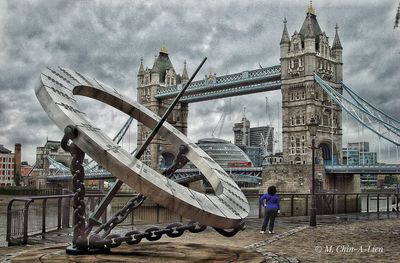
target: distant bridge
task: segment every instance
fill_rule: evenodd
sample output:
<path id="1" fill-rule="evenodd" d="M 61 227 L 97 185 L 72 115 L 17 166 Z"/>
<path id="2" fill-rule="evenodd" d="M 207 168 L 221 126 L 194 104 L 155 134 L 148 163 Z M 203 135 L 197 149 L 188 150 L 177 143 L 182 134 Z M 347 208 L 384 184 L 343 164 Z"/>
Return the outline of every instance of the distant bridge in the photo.
<path id="1" fill-rule="evenodd" d="M 230 168 L 224 169 L 236 182 L 245 183 L 257 183 L 261 182 L 262 178 L 262 167 L 252 167 L 248 168 Z M 197 169 L 179 169 L 172 175 L 171 179 L 179 183 L 188 183 L 205 178 Z M 117 178 L 109 172 L 105 170 L 98 170 L 96 171 L 90 171 L 85 173 L 84 180 L 99 180 L 113 179 Z M 72 175 L 65 173 L 61 174 L 55 175 L 50 175 L 46 177 L 48 182 L 67 182 L 72 181 Z"/>
<path id="2" fill-rule="evenodd" d="M 400 174 L 400 165 L 391 165 L 382 164 L 378 165 L 325 165 L 325 172 L 328 174 Z"/>
<path id="3" fill-rule="evenodd" d="M 275 90 L 279 90 L 281 87 L 281 65 L 275 66 L 226 75 L 220 76 L 219 77 L 212 75 L 202 80 L 196 81 L 191 83 L 185 92 L 185 94 L 179 101 L 190 103 L 210 100 L 215 99 L 242 95 Z M 164 99 L 175 98 L 183 87 L 183 84 L 179 84 L 174 86 L 169 86 L 164 88 L 158 89 L 155 98 L 162 100 Z"/>
<path id="4" fill-rule="evenodd" d="M 391 165 L 382 164 L 378 165 L 325 165 L 325 170 L 326 174 L 379 174 L 400 174 L 400 165 Z M 259 183 L 262 179 L 262 167 L 249 167 L 245 168 L 226 168 L 225 170 L 236 182 L 245 183 Z M 197 180 L 204 179 L 204 176 L 200 173 L 198 169 L 179 169 L 173 174 L 174 175 L 170 178 L 179 183 L 189 183 Z M 115 179 L 116 177 L 106 170 L 99 170 L 95 171 L 90 171 L 85 174 L 85 180 L 98 180 Z M 72 176 L 69 174 L 60 174 L 58 175 L 51 175 L 47 176 L 47 182 L 67 182 L 72 181 Z"/>
<path id="5" fill-rule="evenodd" d="M 274 90 L 279 90 L 281 87 L 281 67 L 278 65 L 270 67 L 263 68 L 232 74 L 221 76 L 211 75 L 202 80 L 192 82 L 183 96 L 180 101 L 189 103 L 202 101 Z M 348 92 L 353 101 L 346 99 L 343 95 L 339 93 L 326 82 L 315 74 L 314 79 L 333 101 L 363 126 L 375 133 L 380 137 L 399 147 L 400 145 L 400 121 L 391 117 L 384 113 L 362 98 L 342 82 L 343 89 Z M 400 174 L 400 165 L 347 166 L 335 165 L 328 165 L 324 167 L 327 174 Z M 230 168 L 226 170 L 236 182 L 258 183 L 261 179 L 262 168 Z M 173 175 L 173 179 L 181 183 L 194 181 L 204 177 L 195 169 L 183 169 L 178 171 Z M 63 182 L 72 180 L 68 168 L 48 157 L 49 161 L 61 174 L 47 177 L 49 182 Z M 182 88 L 182 83 L 174 86 L 159 88 L 155 97 L 160 100 L 175 98 Z M 89 180 L 100 179 L 111 179 L 116 178 L 107 171 L 99 170 L 97 166 L 87 169 L 85 179 Z M 132 121 L 131 116 L 114 139 L 117 143 L 122 139 Z"/>

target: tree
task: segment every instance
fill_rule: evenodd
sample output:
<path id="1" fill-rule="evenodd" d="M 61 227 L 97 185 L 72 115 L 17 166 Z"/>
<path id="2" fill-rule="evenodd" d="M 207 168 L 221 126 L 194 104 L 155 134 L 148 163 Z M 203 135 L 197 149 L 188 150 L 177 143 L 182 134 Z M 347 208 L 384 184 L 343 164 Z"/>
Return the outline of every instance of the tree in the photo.
<path id="1" fill-rule="evenodd" d="M 384 184 L 387 185 L 391 185 L 396 184 L 398 183 L 398 179 L 397 176 L 389 175 L 387 176 L 385 176 L 384 180 Z"/>

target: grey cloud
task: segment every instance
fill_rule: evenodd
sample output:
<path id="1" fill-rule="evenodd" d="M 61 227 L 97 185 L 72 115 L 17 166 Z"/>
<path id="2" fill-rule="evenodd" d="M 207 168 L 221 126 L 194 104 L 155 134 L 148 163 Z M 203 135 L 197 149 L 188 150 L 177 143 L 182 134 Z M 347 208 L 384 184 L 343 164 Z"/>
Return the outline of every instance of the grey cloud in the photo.
<path id="1" fill-rule="evenodd" d="M 142 56 L 146 66 L 151 67 L 156 53 L 164 43 L 169 50 L 171 59 L 177 72 L 182 72 L 184 59 L 188 61 L 189 75 L 205 55 L 208 61 L 196 79 L 202 78 L 211 71 L 220 75 L 258 68 L 259 63 L 265 67 L 279 64 L 279 43 L 283 28 L 282 19 L 287 16 L 289 35 L 300 28 L 305 16 L 307 4 L 300 0 L 292 1 L 172 1 L 167 2 L 139 1 L 44 1 L 8 1 L 2 12 L 0 36 L 0 88 L 3 95 L 0 99 L 0 143 L 10 147 L 18 140 L 24 142 L 25 158 L 32 162 L 36 145 L 44 143 L 46 136 L 52 139 L 60 139 L 62 135 L 41 108 L 32 91 L 42 69 L 49 65 L 59 65 L 71 68 L 97 78 L 131 97 L 136 98 L 136 76 Z M 392 30 L 395 5 L 370 0 L 366 1 L 339 1 L 315 4 L 320 24 L 333 41 L 335 23 L 339 22 L 341 39 L 344 50 L 344 61 L 345 79 L 348 84 L 393 115 L 399 114 L 398 101 L 395 95 L 399 88 L 397 77 L 399 71 L 397 62 L 399 58 L 398 33 Z M 232 141 L 232 123 L 240 121 L 243 106 L 247 108 L 247 115 L 254 125 L 265 123 L 265 95 L 270 99 L 272 123 L 277 124 L 278 112 L 275 105 L 280 99 L 280 91 L 232 98 L 233 103 L 231 120 L 226 120 L 222 136 Z M 208 136 L 218 121 L 225 100 L 190 104 L 189 135 L 193 140 Z M 80 105 L 88 114 L 95 124 L 112 137 L 125 121 L 127 117 L 90 99 Z M 204 123 L 205 118 L 211 116 L 212 122 L 208 127 Z M 35 133 L 24 136 L 24 132 L 34 129 Z M 135 136 L 133 128 L 131 139 Z"/>

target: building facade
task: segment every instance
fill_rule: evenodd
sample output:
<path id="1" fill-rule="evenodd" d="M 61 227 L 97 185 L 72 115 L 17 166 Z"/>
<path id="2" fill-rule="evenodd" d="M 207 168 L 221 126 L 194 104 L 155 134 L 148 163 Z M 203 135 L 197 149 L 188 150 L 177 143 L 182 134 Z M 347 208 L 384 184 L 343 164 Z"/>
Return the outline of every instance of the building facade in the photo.
<path id="1" fill-rule="evenodd" d="M 311 154 L 310 150 L 311 140 L 308 130 L 308 125 L 311 118 L 315 118 L 319 124 L 316 139 L 316 146 L 321 149 L 324 161 L 335 160 L 341 160 L 342 136 L 342 125 L 341 108 L 333 103 L 325 92 L 314 82 L 314 72 L 339 92 L 342 93 L 341 82 L 343 78 L 342 47 L 339 37 L 337 25 L 335 36 L 331 46 L 326 33 L 322 31 L 318 23 L 316 13 L 311 4 L 307 12 L 305 20 L 299 32 L 295 31 L 290 39 L 285 18 L 284 28 L 280 44 L 282 83 L 281 89 L 282 93 L 283 131 L 283 155 L 284 161 L 290 164 L 311 164 Z"/>
<path id="2" fill-rule="evenodd" d="M 234 137 L 234 144 L 239 147 L 242 148 L 247 147 L 245 146 L 250 146 L 250 121 L 244 116 L 243 115 L 241 122 L 237 123 L 235 123 L 233 127 Z"/>
<path id="3" fill-rule="evenodd" d="M 263 154 L 268 155 L 269 155 L 273 153 L 274 147 L 274 128 L 269 126 L 262 126 L 260 127 L 256 127 L 250 128 L 250 146 L 255 147 L 262 147 L 266 148 L 266 152 Z"/>
<path id="4" fill-rule="evenodd" d="M 198 141 L 197 145 L 204 151 L 217 163 L 223 168 L 236 167 L 251 167 L 252 165 L 251 159 L 237 146 L 227 141 L 222 139 L 212 138 L 205 138 L 207 139 L 202 139 Z"/>
<path id="5" fill-rule="evenodd" d="M 138 87 L 137 88 L 137 101 L 161 117 L 172 102 L 172 99 L 164 100 L 157 100 L 155 97 L 158 89 L 182 83 L 187 83 L 189 80 L 186 67 L 186 62 L 184 62 L 184 67 L 182 75 L 177 74 L 169 57 L 167 49 L 163 47 L 155 58 L 154 65 L 150 68 L 144 69 L 143 62 L 141 62 L 137 78 Z M 157 135 L 152 141 L 150 145 L 145 152 L 142 157 L 143 162 L 155 169 L 162 167 L 167 167 L 171 165 L 178 151 L 177 146 L 172 145 L 162 137 Z M 187 127 L 188 103 L 179 102 L 168 117 L 167 121 L 187 136 Z M 143 144 L 151 133 L 151 129 L 145 127 L 142 123 L 138 122 L 138 127 L 137 144 L 138 150 Z"/>
<path id="6" fill-rule="evenodd" d="M 307 193 L 311 192 L 312 178 L 312 158 L 311 145 L 312 139 L 309 132 L 308 125 L 313 117 L 319 124 L 315 138 L 316 146 L 315 184 L 317 190 L 345 192 L 358 192 L 360 188 L 360 175 L 345 176 L 337 175 L 327 175 L 324 168 L 324 164 L 339 164 L 342 160 L 342 125 L 341 108 L 331 101 L 329 97 L 314 80 L 314 72 L 318 75 L 338 92 L 342 93 L 341 82 L 343 78 L 343 70 L 342 55 L 343 49 L 339 37 L 338 29 L 336 25 L 334 38 L 331 43 L 326 33 L 322 31 L 318 23 L 315 9 L 310 5 L 306 13 L 306 17 L 300 30 L 295 32 L 289 37 L 286 18 L 284 21 L 283 31 L 280 43 L 281 78 L 282 106 L 282 146 L 283 150 L 281 163 L 272 163 L 264 165 L 263 174 L 263 184 L 259 192 L 264 192 L 271 185 L 276 185 L 280 192 Z"/>
<path id="7" fill-rule="evenodd" d="M 342 152 L 343 160 L 343 164 L 348 165 L 374 165 L 378 164 L 377 157 L 378 159 L 377 153 L 375 152 L 370 152 L 369 149 L 369 142 L 357 142 L 353 143 L 348 143 L 348 147 L 347 148 L 343 148 Z"/>
<path id="8" fill-rule="evenodd" d="M 241 122 L 235 123 L 233 127 L 234 137 L 234 144 L 240 148 L 248 155 L 252 162 L 255 167 L 261 167 L 263 163 L 265 156 L 271 155 L 273 153 L 274 133 L 274 128 L 269 126 L 251 127 L 250 121 L 243 115 Z"/>
<path id="9" fill-rule="evenodd" d="M 251 127 L 250 121 L 243 115 L 241 122 L 235 123 L 233 127 L 234 137 L 234 144 L 243 149 L 246 147 L 258 147 L 265 148 L 264 155 L 273 153 L 274 133 L 274 128 L 269 126 Z"/>
<path id="10" fill-rule="evenodd" d="M 15 184 L 14 181 L 14 170 L 15 154 L 10 150 L 6 148 L 2 145 L 0 145 L 0 187 L 11 186 Z"/>
<path id="11" fill-rule="evenodd" d="M 61 146 L 61 142 L 59 141 L 46 140 L 46 142 L 44 146 L 40 146 L 36 148 L 36 164 L 35 168 L 41 171 L 43 174 L 48 175 L 50 174 L 50 163 L 47 157 L 48 156 L 49 156 L 58 162 L 61 163 L 66 166 L 69 167 L 72 159 L 72 157 L 70 153 L 63 150 Z"/>

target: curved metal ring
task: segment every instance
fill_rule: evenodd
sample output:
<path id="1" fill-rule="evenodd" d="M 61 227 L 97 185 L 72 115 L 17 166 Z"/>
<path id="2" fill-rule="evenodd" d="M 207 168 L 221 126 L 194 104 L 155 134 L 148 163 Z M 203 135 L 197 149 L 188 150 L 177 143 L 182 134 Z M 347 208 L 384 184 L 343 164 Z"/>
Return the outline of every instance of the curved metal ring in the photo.
<path id="1" fill-rule="evenodd" d="M 102 166 L 128 185 L 157 203 L 187 218 L 193 219 L 202 224 L 220 228 L 234 228 L 238 226 L 243 218 L 247 217 L 249 210 L 249 204 L 241 190 L 225 171 L 201 149 L 196 145 L 188 140 L 186 136 L 168 123 L 164 123 L 158 134 L 175 145 L 185 145 L 188 149 L 187 157 L 209 181 L 215 193 L 206 195 L 183 186 L 165 177 L 130 155 L 127 151 L 123 150 L 97 128 L 92 125 L 87 118 L 85 113 L 80 110 L 73 95 L 80 95 L 90 97 L 108 104 L 133 117 L 150 129 L 154 128 L 159 121 L 160 117 L 142 105 L 125 97 L 97 80 L 65 68 L 46 68 L 41 75 L 41 83 L 36 89 L 36 96 L 49 116 L 62 131 L 67 125 L 73 125 L 77 127 L 78 135 L 73 141 L 76 145 Z"/>

